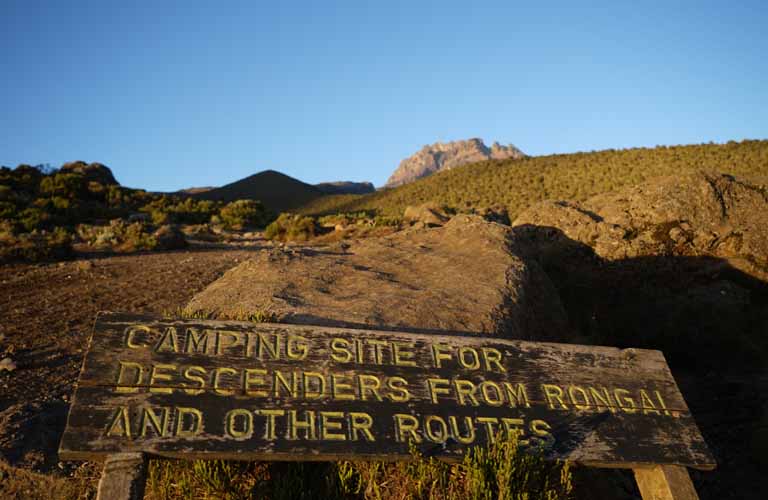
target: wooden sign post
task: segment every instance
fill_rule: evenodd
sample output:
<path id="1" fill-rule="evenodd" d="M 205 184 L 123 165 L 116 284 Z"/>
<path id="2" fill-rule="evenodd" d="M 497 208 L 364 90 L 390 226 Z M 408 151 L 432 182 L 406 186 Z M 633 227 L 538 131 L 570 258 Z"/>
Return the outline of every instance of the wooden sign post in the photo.
<path id="1" fill-rule="evenodd" d="M 516 435 L 521 446 L 534 447 L 547 456 L 591 466 L 633 468 L 644 498 L 697 498 L 685 468 L 711 469 L 716 466 L 660 351 L 517 341 L 454 335 L 435 335 L 291 325 L 199 320 L 172 320 L 104 313 L 98 319 L 73 400 L 59 452 L 61 460 L 106 459 L 100 490 L 109 489 L 111 498 L 134 498 L 142 494 L 145 455 L 194 459 L 285 460 L 408 460 L 411 441 L 425 454 L 459 459 L 469 447 L 486 443 L 499 435 Z"/>

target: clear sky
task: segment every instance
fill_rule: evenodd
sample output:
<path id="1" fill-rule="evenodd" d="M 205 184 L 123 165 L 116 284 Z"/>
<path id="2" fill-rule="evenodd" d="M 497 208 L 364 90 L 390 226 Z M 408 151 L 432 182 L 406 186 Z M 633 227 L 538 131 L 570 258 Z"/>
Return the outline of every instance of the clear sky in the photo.
<path id="1" fill-rule="evenodd" d="M 80 1 L 0 0 L 0 165 L 49 163 L 54 166 L 77 159 L 107 163 L 122 184 L 154 190 L 173 190 L 190 186 L 221 185 L 265 169 L 275 169 L 309 182 L 353 180 L 383 184 L 400 160 L 429 143 L 474 137 L 514 144 L 530 155 L 612 148 L 768 138 L 768 2 L 706 1 L 515 2 L 319 1 L 312 2 Z"/>

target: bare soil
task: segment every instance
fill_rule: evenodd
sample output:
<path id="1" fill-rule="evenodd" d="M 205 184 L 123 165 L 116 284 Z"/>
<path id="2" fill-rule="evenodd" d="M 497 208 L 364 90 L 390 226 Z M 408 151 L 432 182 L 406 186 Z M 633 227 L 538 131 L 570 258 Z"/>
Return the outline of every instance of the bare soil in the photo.
<path id="1" fill-rule="evenodd" d="M 58 463 L 57 455 L 58 444 L 65 425 L 68 403 L 76 382 L 94 319 L 98 311 L 105 310 L 161 314 L 178 310 L 196 294 L 229 269 L 248 257 L 260 244 L 238 242 L 215 247 L 194 245 L 188 250 L 126 255 L 104 255 L 64 262 L 41 264 L 17 264 L 0 267 L 0 359 L 8 357 L 17 365 L 14 371 L 0 371 L 0 461 L 39 472 L 66 471 L 75 465 Z"/>

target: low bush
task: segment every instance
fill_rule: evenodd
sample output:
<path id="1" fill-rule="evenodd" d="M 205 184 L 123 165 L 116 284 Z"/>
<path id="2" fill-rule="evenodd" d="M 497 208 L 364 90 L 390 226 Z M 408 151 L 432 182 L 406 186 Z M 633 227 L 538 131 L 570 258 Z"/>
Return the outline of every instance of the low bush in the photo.
<path id="1" fill-rule="evenodd" d="M 155 248 L 159 250 L 169 250 L 186 248 L 188 245 L 184 232 L 176 225 L 167 224 L 160 227 L 152 234 L 152 237 L 156 243 Z"/>
<path id="2" fill-rule="evenodd" d="M 318 232 L 317 224 L 314 218 L 305 216 L 287 213 L 283 213 L 273 222 L 267 226 L 264 234 L 265 238 L 272 240 L 285 241 L 306 241 L 314 237 Z"/>
<path id="3" fill-rule="evenodd" d="M 214 231 L 210 224 L 200 224 L 198 225 L 187 225 L 182 227 L 182 230 L 188 238 L 201 241 L 212 242 L 220 241 L 221 236 Z"/>
<path id="4" fill-rule="evenodd" d="M 140 208 L 141 211 L 150 215 L 152 220 L 155 225 L 171 224 L 204 224 L 210 222 L 211 218 L 220 211 L 223 205 L 221 202 L 217 202 L 206 200 L 199 200 L 188 198 L 181 200 L 175 197 L 165 195 L 161 195 Z"/>
<path id="5" fill-rule="evenodd" d="M 57 228 L 51 231 L 34 231 L 17 235 L 10 231 L 6 230 L 0 233 L 0 263 L 4 262 L 21 261 L 31 262 L 66 259 L 73 255 L 72 240 L 72 235 L 62 228 Z"/>
<path id="6" fill-rule="evenodd" d="M 111 250 L 119 252 L 129 252 L 141 250 L 152 250 L 158 246 L 158 242 L 148 225 L 143 222 L 128 223 L 121 219 L 111 220 L 108 225 L 98 226 L 81 224 L 77 226 L 77 234 L 82 241 L 93 248 L 103 250 Z"/>
<path id="7" fill-rule="evenodd" d="M 72 173 L 58 173 L 42 178 L 39 189 L 41 196 L 58 196 L 70 199 L 81 199 L 86 197 L 88 193 L 88 182 L 83 175 Z"/>
<path id="8" fill-rule="evenodd" d="M 356 225 L 374 227 L 397 227 L 401 226 L 403 221 L 402 217 L 393 215 L 377 215 L 375 212 L 365 211 L 349 213 L 342 213 L 330 215 L 326 215 L 318 218 L 319 225 L 327 227 Z"/>
<path id="9" fill-rule="evenodd" d="M 566 462 L 546 461 L 533 450 L 520 449 L 515 440 L 497 439 L 493 444 L 471 448 L 460 463 L 448 463 L 413 452 L 413 460 L 405 462 L 355 462 L 345 461 L 333 463 L 294 462 L 282 463 L 211 461 L 155 461 L 151 463 L 146 497 L 158 500 L 185 498 L 286 498 L 369 499 L 522 500 L 554 500 L 571 498 L 573 487 L 570 465 Z"/>
<path id="10" fill-rule="evenodd" d="M 248 227 L 259 228 L 263 228 L 273 219 L 270 213 L 260 201 L 252 200 L 238 200 L 229 203 L 220 210 L 219 215 L 219 219 L 226 229 L 230 229 L 241 230 Z"/>

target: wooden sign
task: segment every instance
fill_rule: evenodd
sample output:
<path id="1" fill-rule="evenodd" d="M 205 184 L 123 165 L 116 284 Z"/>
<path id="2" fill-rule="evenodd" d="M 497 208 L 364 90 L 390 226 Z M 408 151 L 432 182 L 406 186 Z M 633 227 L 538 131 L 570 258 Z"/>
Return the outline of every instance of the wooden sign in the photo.
<path id="1" fill-rule="evenodd" d="M 120 453 L 138 452 L 167 457 L 263 460 L 409 459 L 409 441 L 425 454 L 459 458 L 468 448 L 505 435 L 517 435 L 521 446 L 534 447 L 549 457 L 608 467 L 635 467 L 675 464 L 710 470 L 716 466 L 660 351 L 515 341 L 465 336 L 419 334 L 279 324 L 259 324 L 229 321 L 171 320 L 103 313 L 98 319 L 72 403 L 60 450 L 60 459 L 92 459 Z"/>

